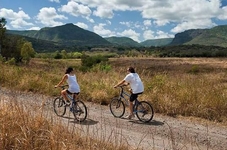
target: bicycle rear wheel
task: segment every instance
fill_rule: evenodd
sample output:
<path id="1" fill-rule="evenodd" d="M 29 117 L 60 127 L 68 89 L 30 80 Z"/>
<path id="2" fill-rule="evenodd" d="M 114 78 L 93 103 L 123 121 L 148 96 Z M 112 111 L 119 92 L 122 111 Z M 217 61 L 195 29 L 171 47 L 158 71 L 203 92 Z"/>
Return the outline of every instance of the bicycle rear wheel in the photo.
<path id="1" fill-rule="evenodd" d="M 114 97 L 111 101 L 109 105 L 110 109 L 111 112 L 114 117 L 120 118 L 124 115 L 125 111 L 125 105 L 122 100 L 117 97 Z"/>
<path id="2" fill-rule="evenodd" d="M 57 116 L 63 116 L 65 114 L 66 110 L 66 108 L 64 104 L 65 104 L 65 103 L 62 97 L 59 97 L 55 98 L 55 99 L 53 103 L 54 111 L 55 112 Z"/>
<path id="3" fill-rule="evenodd" d="M 82 122 L 87 118 L 87 108 L 85 104 L 83 104 L 85 103 L 79 100 L 78 100 L 74 102 L 72 106 L 72 112 L 76 120 Z"/>
<path id="4" fill-rule="evenodd" d="M 154 113 L 153 108 L 150 103 L 149 103 L 145 101 L 141 101 L 141 103 L 140 101 L 136 107 L 136 115 L 140 121 L 145 122 L 145 123 L 149 122 L 153 119 Z"/>

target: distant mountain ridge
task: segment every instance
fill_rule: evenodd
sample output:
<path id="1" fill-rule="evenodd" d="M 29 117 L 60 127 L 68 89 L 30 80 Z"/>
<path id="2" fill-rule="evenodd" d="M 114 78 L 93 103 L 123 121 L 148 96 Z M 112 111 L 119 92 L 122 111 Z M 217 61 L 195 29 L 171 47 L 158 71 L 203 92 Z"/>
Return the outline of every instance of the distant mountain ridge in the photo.
<path id="1" fill-rule="evenodd" d="M 205 45 L 209 46 L 210 45 L 225 47 L 227 47 L 227 25 L 217 26 L 210 29 L 192 29 L 176 34 L 174 38 L 154 39 L 144 41 L 139 43 L 130 38 L 126 37 L 108 37 L 104 38 L 95 33 L 81 28 L 71 23 L 60 26 L 52 27 L 46 27 L 39 30 L 27 30 L 23 31 L 11 30 L 7 30 L 7 33 L 11 34 L 15 34 L 23 36 L 24 38 L 32 43 L 34 47 L 37 51 L 50 51 L 59 50 L 67 48 L 71 50 L 76 50 L 79 46 L 81 50 L 84 47 L 109 47 L 113 46 L 122 47 L 140 47 L 161 46 L 184 45 L 193 45 L 191 44 Z"/>
<path id="2" fill-rule="evenodd" d="M 227 41 L 226 43 L 227 37 L 227 25 L 219 25 L 221 26 L 217 26 L 210 29 L 195 29 L 187 30 L 181 33 L 176 34 L 173 40 L 169 45 L 190 45 L 194 44 L 210 46 L 214 46 L 227 47 Z"/>
<path id="3" fill-rule="evenodd" d="M 83 45 L 92 46 L 104 45 L 107 46 L 112 44 L 110 43 L 103 38 L 97 34 L 93 32 L 86 30 L 83 29 L 77 26 L 70 23 L 71 24 L 66 24 L 61 26 L 51 27 L 46 27 L 41 29 L 37 31 L 31 30 L 21 31 L 9 30 L 8 33 L 12 34 L 16 34 L 36 39 L 41 40 L 56 42 L 62 45 L 67 45 L 67 46 L 71 45 L 72 46 L 74 45 L 85 46 Z"/>
<path id="4" fill-rule="evenodd" d="M 140 45 L 143 45 L 145 47 L 156 46 L 154 47 L 161 46 L 165 46 L 169 44 L 173 41 L 173 38 L 163 38 L 159 39 L 147 40 L 140 43 Z"/>
<path id="5" fill-rule="evenodd" d="M 134 47 L 141 47 L 142 45 L 135 41 L 130 38 L 126 37 L 113 37 L 115 36 L 106 38 L 105 39 L 114 45 L 119 46 Z"/>

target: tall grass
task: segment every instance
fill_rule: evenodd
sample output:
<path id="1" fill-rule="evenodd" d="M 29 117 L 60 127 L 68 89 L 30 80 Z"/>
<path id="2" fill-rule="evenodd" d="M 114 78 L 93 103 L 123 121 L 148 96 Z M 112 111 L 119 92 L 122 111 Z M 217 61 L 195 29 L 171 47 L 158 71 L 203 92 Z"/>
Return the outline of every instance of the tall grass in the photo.
<path id="1" fill-rule="evenodd" d="M 130 148 L 119 142 L 117 143 L 111 143 L 110 141 L 98 138 L 94 139 L 88 135 L 84 135 L 78 130 L 74 130 L 64 125 L 61 118 L 58 120 L 48 117 L 43 113 L 43 109 L 39 109 L 33 106 L 34 113 L 31 109 L 27 109 L 23 104 L 17 103 L 16 99 L 5 100 L 0 98 L 0 150 L 13 150 L 11 149 L 19 150 L 42 150 L 46 149 L 61 150 L 97 150 L 101 149 L 110 150 L 126 150 Z"/>
<path id="2" fill-rule="evenodd" d="M 60 80 L 63 75 L 65 70 L 68 66 L 72 66 L 75 68 L 77 77 L 81 88 L 80 98 L 86 101 L 90 101 L 102 104 L 108 104 L 111 98 L 117 95 L 118 91 L 112 87 L 116 84 L 116 83 L 123 79 L 127 72 L 126 70 L 128 66 L 134 66 L 141 77 L 145 86 L 145 92 L 140 97 L 140 99 L 144 99 L 151 102 L 156 112 L 174 116 L 178 115 L 199 117 L 215 121 L 226 123 L 227 119 L 227 113 L 226 76 L 226 66 L 221 64 L 227 60 L 199 58 L 200 59 L 194 59 L 156 58 L 119 58 L 110 60 L 111 69 L 108 67 L 108 71 L 98 70 L 97 69 L 89 72 L 79 72 L 80 60 L 73 60 L 33 59 L 28 66 L 12 66 L 4 64 L 0 64 L 1 71 L 0 74 L 0 84 L 3 86 L 14 89 L 26 91 L 30 91 L 54 96 L 61 92 L 53 88 Z"/>

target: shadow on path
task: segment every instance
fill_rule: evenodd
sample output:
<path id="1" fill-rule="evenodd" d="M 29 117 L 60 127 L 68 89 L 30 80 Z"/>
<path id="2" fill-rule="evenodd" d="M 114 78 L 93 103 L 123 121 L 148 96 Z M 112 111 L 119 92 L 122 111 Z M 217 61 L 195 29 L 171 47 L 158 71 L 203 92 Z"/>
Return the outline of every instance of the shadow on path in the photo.
<path id="1" fill-rule="evenodd" d="M 69 122 L 82 125 L 94 125 L 98 123 L 100 121 L 96 121 L 91 119 L 86 119 L 86 120 L 82 122 L 78 121 L 73 118 L 71 118 L 73 119 Z"/>
<path id="2" fill-rule="evenodd" d="M 128 121 L 136 124 L 147 125 L 160 126 L 164 125 L 164 122 L 157 121 L 155 120 L 151 120 L 150 122 L 146 123 L 142 122 L 138 120 L 130 120 Z"/>

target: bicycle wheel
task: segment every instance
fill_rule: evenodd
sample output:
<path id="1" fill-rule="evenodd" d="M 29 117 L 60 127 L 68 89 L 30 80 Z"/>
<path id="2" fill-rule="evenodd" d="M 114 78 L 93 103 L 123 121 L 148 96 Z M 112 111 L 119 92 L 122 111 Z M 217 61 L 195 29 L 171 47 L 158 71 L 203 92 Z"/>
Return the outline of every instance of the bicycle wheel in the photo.
<path id="1" fill-rule="evenodd" d="M 65 114 L 66 110 L 66 108 L 64 104 L 65 104 L 65 103 L 62 97 L 59 97 L 55 98 L 55 99 L 53 103 L 54 111 L 55 112 L 57 116 L 63 116 Z"/>
<path id="2" fill-rule="evenodd" d="M 110 109 L 111 112 L 114 117 L 120 118 L 124 115 L 125 111 L 125 105 L 122 100 L 117 97 L 116 97 L 112 99 L 109 105 Z"/>
<path id="3" fill-rule="evenodd" d="M 81 122 L 85 120 L 87 116 L 87 108 L 85 104 L 83 104 L 85 103 L 79 100 L 78 100 L 74 102 L 72 106 L 72 112 L 76 120 Z"/>
<path id="4" fill-rule="evenodd" d="M 150 122 L 153 118 L 154 113 L 153 108 L 150 103 L 149 103 L 145 101 L 141 101 L 141 103 L 140 101 L 136 107 L 136 115 L 140 121 L 145 122 L 145 123 Z"/>

